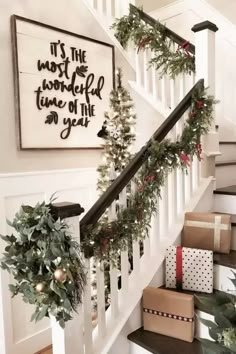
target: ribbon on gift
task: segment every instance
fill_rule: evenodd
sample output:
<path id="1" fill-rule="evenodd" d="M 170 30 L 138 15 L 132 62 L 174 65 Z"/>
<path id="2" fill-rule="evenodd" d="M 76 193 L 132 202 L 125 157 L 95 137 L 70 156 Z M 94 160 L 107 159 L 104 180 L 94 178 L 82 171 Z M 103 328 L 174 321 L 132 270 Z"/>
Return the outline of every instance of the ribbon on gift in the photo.
<path id="1" fill-rule="evenodd" d="M 176 289 L 178 290 L 182 290 L 183 280 L 183 264 L 182 266 L 183 261 L 182 248 L 183 247 L 179 246 L 176 249 Z"/>
<path id="2" fill-rule="evenodd" d="M 226 230 L 226 231 L 231 229 L 231 225 L 229 224 L 222 224 L 221 221 L 221 217 L 220 215 L 216 215 L 215 217 L 215 221 L 214 223 L 201 221 L 185 220 L 185 226 L 195 227 L 211 229 L 214 229 L 214 251 L 220 251 L 221 231 Z"/>

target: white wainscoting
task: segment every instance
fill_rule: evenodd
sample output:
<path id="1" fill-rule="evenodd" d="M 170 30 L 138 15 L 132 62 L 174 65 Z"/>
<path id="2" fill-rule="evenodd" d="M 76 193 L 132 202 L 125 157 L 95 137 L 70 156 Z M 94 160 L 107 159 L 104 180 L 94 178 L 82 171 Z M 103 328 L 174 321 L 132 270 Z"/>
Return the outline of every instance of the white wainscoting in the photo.
<path id="1" fill-rule="evenodd" d="M 80 203 L 84 207 L 86 211 L 90 208 L 97 198 L 96 187 L 97 173 L 95 168 L 91 169 L 82 169 L 49 171 L 11 174 L 0 174 L 0 234 L 10 234 L 13 230 L 6 224 L 6 219 L 12 219 L 19 208 L 23 204 L 35 205 L 37 202 L 48 201 L 54 192 L 58 198 L 57 201 L 67 201 Z M 51 334 L 49 321 L 45 320 L 37 324 L 30 322 L 30 318 L 33 311 L 32 306 L 24 304 L 20 296 L 12 299 L 9 290 L 8 292 L 9 277 L 8 273 L 1 271 L 0 276 L 0 354 L 32 354 L 45 347 L 51 343 Z M 6 244 L 0 240 L 0 256 Z"/>

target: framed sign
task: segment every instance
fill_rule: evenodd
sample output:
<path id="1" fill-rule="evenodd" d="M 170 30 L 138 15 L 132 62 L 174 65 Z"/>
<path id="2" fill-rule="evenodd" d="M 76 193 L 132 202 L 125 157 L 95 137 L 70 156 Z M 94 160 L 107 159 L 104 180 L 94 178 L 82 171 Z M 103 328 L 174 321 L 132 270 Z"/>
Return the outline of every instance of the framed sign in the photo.
<path id="1" fill-rule="evenodd" d="M 109 95 L 114 85 L 114 47 L 108 44 L 28 19 L 13 15 L 11 19 L 16 97 L 16 111 L 18 131 L 18 145 L 21 150 L 32 149 L 51 149 L 100 148 L 101 141 L 97 136 L 104 120 L 104 113 L 109 107 Z"/>

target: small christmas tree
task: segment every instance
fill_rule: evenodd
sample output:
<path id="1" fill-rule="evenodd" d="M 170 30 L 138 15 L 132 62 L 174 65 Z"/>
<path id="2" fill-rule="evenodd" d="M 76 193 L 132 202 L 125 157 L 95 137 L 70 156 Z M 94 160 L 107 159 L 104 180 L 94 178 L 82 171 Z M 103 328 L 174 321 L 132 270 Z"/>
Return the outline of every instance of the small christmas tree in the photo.
<path id="1" fill-rule="evenodd" d="M 105 113 L 105 120 L 102 128 L 97 135 L 103 139 L 104 139 L 104 152 L 103 159 L 104 163 L 98 167 L 99 177 L 97 185 L 98 190 L 102 193 L 108 188 L 114 178 L 121 172 L 131 159 L 131 153 L 132 145 L 135 140 L 134 127 L 136 120 L 136 116 L 133 111 L 133 102 L 129 93 L 122 85 L 122 74 L 121 69 L 118 69 L 116 73 L 116 88 L 111 91 L 110 98 L 110 111 Z"/>

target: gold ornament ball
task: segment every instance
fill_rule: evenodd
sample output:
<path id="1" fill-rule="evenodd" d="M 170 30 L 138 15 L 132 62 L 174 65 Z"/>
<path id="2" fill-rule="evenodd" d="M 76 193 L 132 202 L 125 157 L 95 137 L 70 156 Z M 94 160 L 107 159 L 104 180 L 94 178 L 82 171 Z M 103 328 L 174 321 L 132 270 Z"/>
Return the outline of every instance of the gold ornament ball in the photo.
<path id="1" fill-rule="evenodd" d="M 38 283 L 36 286 L 36 291 L 40 293 L 41 291 L 42 293 L 45 287 L 45 284 L 43 283 Z"/>
<path id="2" fill-rule="evenodd" d="M 66 273 L 62 270 L 64 269 L 56 269 L 56 272 L 55 270 L 54 275 L 55 279 L 61 282 L 65 281 L 66 279 Z"/>

